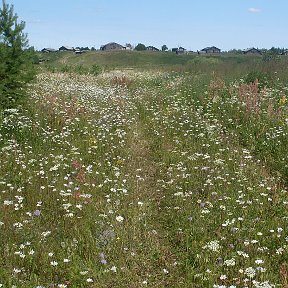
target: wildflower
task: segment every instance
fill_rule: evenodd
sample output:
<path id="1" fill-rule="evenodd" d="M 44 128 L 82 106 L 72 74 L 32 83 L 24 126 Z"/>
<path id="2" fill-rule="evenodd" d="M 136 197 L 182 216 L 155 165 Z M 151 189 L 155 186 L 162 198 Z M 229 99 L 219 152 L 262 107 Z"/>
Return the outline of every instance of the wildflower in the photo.
<path id="1" fill-rule="evenodd" d="M 203 247 L 204 249 L 208 248 L 210 250 L 214 252 L 218 252 L 221 247 L 218 240 L 214 240 L 212 241 L 211 241 L 206 245 Z"/>
<path id="2" fill-rule="evenodd" d="M 117 269 L 116 265 L 115 267 L 114 265 L 110 270 L 114 272 L 115 274 L 117 270 Z"/>
<path id="3" fill-rule="evenodd" d="M 281 246 L 280 249 L 279 247 L 276 251 L 276 254 L 281 255 L 283 254 L 284 250 Z"/>
<path id="4" fill-rule="evenodd" d="M 117 216 L 116 219 L 116 221 L 121 222 L 123 222 L 124 218 L 121 216 Z"/>
<path id="5" fill-rule="evenodd" d="M 230 259 L 224 261 L 224 265 L 229 266 L 235 266 L 236 263 L 234 258 Z"/>
<path id="6" fill-rule="evenodd" d="M 52 267 L 53 265 L 55 268 L 58 264 L 59 263 L 55 261 L 51 261 L 50 263 Z"/>
<path id="7" fill-rule="evenodd" d="M 249 267 L 245 269 L 245 275 L 247 275 L 247 277 L 252 278 L 254 278 L 256 274 L 256 270 L 252 267 Z"/>
<path id="8" fill-rule="evenodd" d="M 220 278 L 220 280 L 226 280 L 227 278 L 227 276 L 225 275 L 221 275 Z"/>
<path id="9" fill-rule="evenodd" d="M 284 106 L 286 104 L 287 100 L 286 96 L 282 96 L 282 97 L 279 101 L 279 105 Z"/>
<path id="10" fill-rule="evenodd" d="M 101 258 L 100 263 L 106 265 L 107 264 L 107 260 L 106 259 L 102 259 Z"/>
<path id="11" fill-rule="evenodd" d="M 92 278 L 88 278 L 86 281 L 86 282 L 91 283 L 93 283 L 94 282 Z"/>
<path id="12" fill-rule="evenodd" d="M 15 268 L 14 267 L 13 271 L 16 275 L 17 274 L 21 272 L 21 269 Z"/>
<path id="13" fill-rule="evenodd" d="M 33 215 L 37 217 L 40 216 L 41 212 L 40 210 L 35 210 L 33 214 Z"/>
<path id="14" fill-rule="evenodd" d="M 164 274 L 169 274 L 169 271 L 168 270 L 164 268 L 163 270 Z"/>
<path id="15" fill-rule="evenodd" d="M 267 281 L 261 283 L 256 281 L 253 281 L 253 283 L 255 287 L 256 288 L 272 288 L 276 286 L 271 284 Z"/>

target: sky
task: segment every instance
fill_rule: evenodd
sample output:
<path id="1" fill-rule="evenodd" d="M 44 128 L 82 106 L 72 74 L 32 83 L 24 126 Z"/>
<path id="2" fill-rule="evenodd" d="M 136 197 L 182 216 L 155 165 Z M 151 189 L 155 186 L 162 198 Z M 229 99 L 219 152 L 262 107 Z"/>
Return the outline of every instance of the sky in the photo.
<path id="1" fill-rule="evenodd" d="M 81 47 L 94 47 L 98 50 L 103 45 L 113 41 L 123 45 L 127 43 L 134 45 L 141 43 L 147 46 L 151 45 L 160 48 L 165 44 L 169 49 L 181 46 L 189 50 L 196 51 L 208 46 L 215 46 L 223 50 L 252 48 L 269 48 L 273 47 L 288 48 L 288 39 L 287 35 L 288 19 L 287 15 L 288 7 L 288 0 L 56 0 L 6 0 L 6 3 L 14 5 L 14 10 L 20 19 L 26 23 L 25 31 L 28 35 L 29 44 L 39 50 L 45 47 L 57 49 L 62 46 Z"/>

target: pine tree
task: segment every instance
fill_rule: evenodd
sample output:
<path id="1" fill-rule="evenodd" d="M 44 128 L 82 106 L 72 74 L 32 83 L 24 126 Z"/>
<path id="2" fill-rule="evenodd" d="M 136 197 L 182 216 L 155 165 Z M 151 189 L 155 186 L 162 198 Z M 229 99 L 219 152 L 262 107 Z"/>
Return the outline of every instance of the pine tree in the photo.
<path id="1" fill-rule="evenodd" d="M 33 60 L 31 49 L 27 49 L 28 45 L 27 35 L 23 31 L 25 27 L 25 23 L 22 21 L 18 24 L 18 16 L 14 12 L 14 6 L 6 4 L 5 0 L 2 0 L 2 8 L 0 8 L 0 107 L 5 108 L 9 108 L 18 104 L 19 100 L 23 100 L 25 96 L 25 87 L 28 82 L 33 79 L 35 73 L 32 61 Z"/>

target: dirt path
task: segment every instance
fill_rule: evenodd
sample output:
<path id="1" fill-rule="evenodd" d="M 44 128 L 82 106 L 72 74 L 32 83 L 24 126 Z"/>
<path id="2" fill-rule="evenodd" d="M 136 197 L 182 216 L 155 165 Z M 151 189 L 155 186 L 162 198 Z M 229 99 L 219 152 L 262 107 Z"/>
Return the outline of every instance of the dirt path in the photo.
<path id="1" fill-rule="evenodd" d="M 131 261 L 129 269 L 131 282 L 127 287 L 138 287 L 135 283 L 149 283 L 151 287 L 171 287 L 169 284 L 172 277 L 171 272 L 171 267 L 175 266 L 177 260 L 170 247 L 166 232 L 161 224 L 161 212 L 159 204 L 163 196 L 158 188 L 157 181 L 157 164 L 154 159 L 153 154 L 150 147 L 152 139 L 147 136 L 145 129 L 145 123 L 139 119 L 131 130 L 128 148 L 130 155 L 130 160 L 127 167 L 133 189 L 133 193 L 129 194 L 129 202 L 134 204 L 133 208 L 129 208 L 130 217 L 128 226 L 126 231 L 126 235 L 130 235 L 130 241 L 134 242 L 132 246 L 138 257 L 126 261 Z"/>

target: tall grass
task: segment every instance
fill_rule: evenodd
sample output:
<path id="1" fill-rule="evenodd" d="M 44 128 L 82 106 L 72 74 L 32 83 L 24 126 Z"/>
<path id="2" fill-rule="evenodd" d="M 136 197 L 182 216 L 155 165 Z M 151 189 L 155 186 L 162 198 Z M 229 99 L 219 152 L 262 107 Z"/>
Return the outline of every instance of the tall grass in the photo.
<path id="1" fill-rule="evenodd" d="M 6 110 L 1 113 L 0 140 L 0 232 L 5 236 L 0 238 L 0 284 L 4 287 L 214 287 L 283 287 L 287 284 L 287 181 L 287 86 L 275 76 L 270 87 L 259 87 L 259 82 L 245 82 L 246 70 L 241 70 L 242 78 L 235 78 L 239 71 L 217 73 L 225 60 L 228 68 L 230 59 L 214 60 L 215 67 L 208 71 L 210 58 L 205 58 L 209 63 L 205 69 L 200 64 L 198 72 L 186 67 L 181 71 L 172 66 L 164 71 L 149 70 L 131 70 L 106 72 L 97 76 L 72 72 L 39 73 L 37 82 L 30 87 L 30 108 Z"/>

